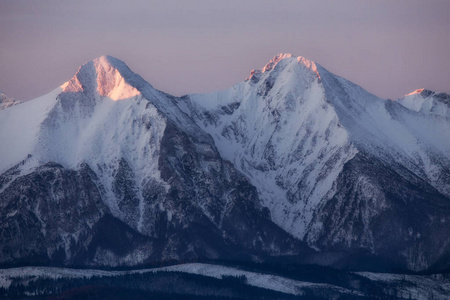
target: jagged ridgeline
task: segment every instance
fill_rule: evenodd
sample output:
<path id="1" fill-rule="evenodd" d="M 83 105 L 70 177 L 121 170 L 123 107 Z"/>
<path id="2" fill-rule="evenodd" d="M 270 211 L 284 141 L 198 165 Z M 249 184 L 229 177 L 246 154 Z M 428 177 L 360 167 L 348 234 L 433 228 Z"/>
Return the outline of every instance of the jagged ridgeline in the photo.
<path id="1" fill-rule="evenodd" d="M 0 261 L 3 266 L 26 264 L 73 266 L 138 266 L 171 261 L 178 262 L 223 259 L 247 261 L 292 261 L 358 269 L 443 270 L 450 267 L 450 95 L 418 90 L 397 101 L 381 99 L 305 58 L 281 54 L 241 83 L 221 92 L 174 97 L 157 90 L 117 59 L 107 56 L 85 63 L 72 79 L 47 95 L 25 103 L 9 100 L 0 114 Z"/>

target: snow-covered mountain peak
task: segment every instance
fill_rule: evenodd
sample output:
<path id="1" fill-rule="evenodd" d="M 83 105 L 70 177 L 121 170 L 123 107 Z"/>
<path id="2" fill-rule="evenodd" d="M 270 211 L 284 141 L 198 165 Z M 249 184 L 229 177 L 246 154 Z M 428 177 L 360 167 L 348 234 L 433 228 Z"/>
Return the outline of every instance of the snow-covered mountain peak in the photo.
<path id="1" fill-rule="evenodd" d="M 443 93 L 437 93 L 433 91 L 424 89 L 418 89 L 402 98 L 397 100 L 398 103 L 411 110 L 425 114 L 449 118 L 450 116 L 450 95 Z"/>
<path id="2" fill-rule="evenodd" d="M 414 91 L 404 96 L 410 96 L 419 94 L 426 97 L 433 93 L 432 91 L 422 88 L 421 89 L 417 89 Z"/>
<path id="3" fill-rule="evenodd" d="M 61 86 L 64 92 L 92 92 L 96 90 L 100 96 L 109 98 L 115 101 L 127 99 L 137 96 L 140 92 L 137 88 L 137 86 L 149 85 L 138 75 L 134 73 L 120 60 L 110 56 L 102 56 L 91 61 L 87 62 L 80 67 L 73 78 Z"/>
<path id="4" fill-rule="evenodd" d="M 120 71 L 125 72 L 129 69 L 127 65 L 122 61 L 114 57 L 107 55 L 103 55 L 93 60 L 95 64 L 100 65 L 104 68 L 107 69 L 112 68 L 117 69 Z"/>
<path id="5" fill-rule="evenodd" d="M 446 105 L 450 105 L 450 95 L 446 93 L 441 93 L 425 89 L 421 88 L 423 89 L 418 89 L 406 95 L 402 99 L 408 98 L 415 99 L 425 99 L 431 97 L 435 99 L 436 101 L 441 102 Z"/>
<path id="6" fill-rule="evenodd" d="M 339 175 L 345 165 L 356 157 L 372 156 L 386 163 L 405 166 L 443 193 L 448 194 L 447 171 L 442 169 L 442 161 L 446 163 L 448 155 L 448 122 L 423 115 L 419 116 L 413 111 L 404 108 L 398 103 L 379 98 L 347 80 L 331 73 L 318 64 L 305 58 L 288 55 L 277 55 L 264 68 L 253 72 L 249 80 L 217 93 L 188 95 L 180 105 L 206 131 L 213 137 L 222 156 L 233 163 L 240 171 L 248 176 L 256 187 L 264 205 L 268 207 L 275 222 L 296 237 L 303 238 L 311 224 L 314 212 L 325 200 L 333 197 Z M 445 103 L 445 96 L 424 90 L 420 90 L 408 97 L 418 97 Z"/>
<path id="7" fill-rule="evenodd" d="M 236 85 L 228 90 L 217 93 L 191 95 L 187 97 L 185 103 L 187 113 L 206 131 L 213 137 L 218 148 L 224 158 L 233 162 L 238 169 L 249 177 L 258 190 L 263 203 L 270 210 L 272 218 L 277 224 L 296 237 L 303 238 L 316 207 L 331 189 L 343 165 L 355 155 L 356 150 L 349 142 L 347 132 L 342 128 L 334 108 L 328 103 L 316 63 L 301 57 L 281 54 L 274 57 L 264 68 L 253 72 L 249 80 Z"/>
<path id="8" fill-rule="evenodd" d="M 301 56 L 295 57 L 292 54 L 280 53 L 270 60 L 263 68 L 256 70 L 252 70 L 250 76 L 245 80 L 251 80 L 254 82 L 260 79 L 262 74 L 274 72 L 277 73 L 287 68 L 304 67 L 313 71 L 320 79 L 320 76 L 317 70 L 317 67 L 315 63 Z"/>
<path id="9" fill-rule="evenodd" d="M 5 170 L 21 161 L 31 154 L 36 162 L 45 163 L 50 161 L 59 163 L 66 167 L 75 167 L 81 163 L 94 161 L 97 153 L 102 153 L 105 158 L 121 158 L 123 153 L 133 153 L 126 147 L 130 147 L 130 142 L 123 146 L 120 142 L 132 133 L 139 136 L 136 141 L 148 140 L 152 133 L 147 128 L 152 119 L 153 128 L 158 128 L 158 135 L 164 130 L 165 119 L 158 107 L 165 109 L 163 114 L 168 116 L 168 110 L 172 111 L 173 107 L 163 93 L 155 90 L 143 79 L 138 75 L 134 73 L 121 61 L 109 56 L 103 56 L 87 62 L 80 66 L 73 78 L 47 95 L 27 102 L 7 110 L 0 117 L 0 125 L 15 129 L 0 131 L 0 137 L 4 142 L 12 145 L 9 149 L 1 148 L 0 170 Z M 143 121 L 137 125 L 128 121 L 137 116 L 141 116 Z M 133 144 L 133 151 L 140 148 Z M 27 116 L 25 121 L 22 116 Z"/>
<path id="10" fill-rule="evenodd" d="M 262 73 L 266 72 L 270 70 L 277 64 L 282 60 L 285 59 L 292 58 L 292 54 L 287 54 L 281 53 L 277 55 L 268 63 L 261 69 Z"/>

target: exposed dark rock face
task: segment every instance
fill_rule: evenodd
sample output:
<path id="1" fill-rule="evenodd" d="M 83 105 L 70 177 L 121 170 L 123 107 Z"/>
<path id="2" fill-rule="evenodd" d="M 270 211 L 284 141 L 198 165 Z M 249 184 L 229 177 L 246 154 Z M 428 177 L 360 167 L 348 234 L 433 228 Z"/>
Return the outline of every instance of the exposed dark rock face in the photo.
<path id="1" fill-rule="evenodd" d="M 400 166 L 390 166 L 370 155 L 360 153 L 347 163 L 335 184 L 336 194 L 317 211 L 311 227 L 309 242 L 320 248 L 330 251 L 340 251 L 349 253 L 365 251 L 388 260 L 394 267 L 414 270 L 422 270 L 434 265 L 443 255 L 447 255 L 450 242 L 450 200 L 426 182 L 411 174 L 407 177 L 398 172 Z M 443 269 L 450 267 L 448 261 L 439 267 Z"/>
<path id="2" fill-rule="evenodd" d="M 164 200 L 164 206 L 169 206 L 177 211 L 172 217 L 172 222 L 166 223 L 176 227 L 173 234 L 191 222 L 201 226 L 210 231 L 209 235 L 220 233 L 221 238 L 227 244 L 231 245 L 237 249 L 241 248 L 250 253 L 277 255 L 284 254 L 294 254 L 307 249 L 269 220 L 270 216 L 267 210 L 260 205 L 256 189 L 228 162 L 222 160 L 214 146 L 210 144 L 200 143 L 177 129 L 174 125 L 169 123 L 167 127 L 161 145 L 161 155 L 159 161 L 162 178 L 171 186 Z M 207 246 L 211 242 L 211 238 L 201 238 Z M 207 249 L 215 249 L 212 243 Z M 170 251 L 176 251 L 175 247 Z"/>
<path id="3" fill-rule="evenodd" d="M 0 229 L 1 249 L 1 263 L 46 263 L 59 264 L 67 261 L 76 262 L 78 256 L 86 252 L 92 238 L 92 228 L 108 211 L 107 207 L 103 204 L 100 192 L 96 184 L 96 176 L 87 165 L 82 165 L 78 171 L 68 170 L 57 164 L 49 163 L 38 168 L 32 173 L 18 178 L 11 182 L 0 195 L 0 213 L 1 225 Z"/>

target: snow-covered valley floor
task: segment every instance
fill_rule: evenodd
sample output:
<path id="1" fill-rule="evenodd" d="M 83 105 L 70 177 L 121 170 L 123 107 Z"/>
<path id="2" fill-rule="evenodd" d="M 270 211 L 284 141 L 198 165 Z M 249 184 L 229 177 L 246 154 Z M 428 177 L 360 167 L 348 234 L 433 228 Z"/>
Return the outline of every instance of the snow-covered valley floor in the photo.
<path id="1" fill-rule="evenodd" d="M 326 283 L 317 283 L 295 280 L 290 278 L 269 274 L 247 271 L 238 268 L 219 265 L 199 263 L 184 264 L 148 269 L 144 269 L 121 271 L 111 271 L 92 269 L 80 269 L 49 267 L 24 267 L 0 269 L 0 287 L 8 289 L 13 282 L 19 282 L 23 284 L 40 279 L 63 279 L 103 277 L 162 272 L 179 272 L 198 275 L 220 279 L 226 276 L 246 276 L 246 284 L 291 295 L 302 295 L 305 289 L 311 289 L 326 290 L 343 295 L 368 296 L 357 289 L 350 289 Z M 383 283 L 386 289 L 382 292 L 389 296 L 395 291 L 396 297 L 400 299 L 431 299 L 450 299 L 450 280 L 443 275 L 412 275 L 359 272 L 353 274 L 366 278 L 375 283 Z"/>

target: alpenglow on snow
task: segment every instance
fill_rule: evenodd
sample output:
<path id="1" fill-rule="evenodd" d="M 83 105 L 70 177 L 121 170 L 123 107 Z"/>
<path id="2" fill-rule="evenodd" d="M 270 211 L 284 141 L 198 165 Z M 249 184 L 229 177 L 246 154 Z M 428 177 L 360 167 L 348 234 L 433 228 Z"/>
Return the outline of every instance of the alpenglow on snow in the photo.
<path id="1" fill-rule="evenodd" d="M 73 78 L 47 95 L 34 100 L 5 107 L 0 112 L 0 141 L 4 146 L 0 147 L 0 212 L 1 264 L 36 259 L 57 264 L 95 266 L 138 265 L 156 261 L 195 259 L 249 258 L 273 256 L 302 256 L 306 261 L 324 253 L 338 253 L 343 265 L 355 256 L 380 258 L 392 265 L 411 270 L 449 267 L 450 241 L 450 146 L 449 95 L 425 90 L 418 90 L 396 101 L 381 99 L 305 58 L 280 53 L 261 69 L 252 71 L 247 79 L 222 92 L 175 97 L 157 90 L 119 60 L 106 55 L 81 66 Z"/>

